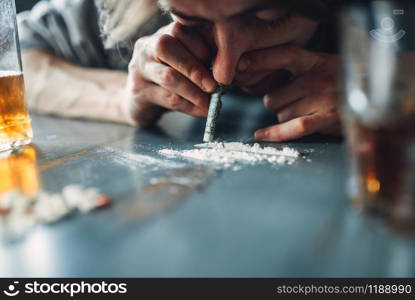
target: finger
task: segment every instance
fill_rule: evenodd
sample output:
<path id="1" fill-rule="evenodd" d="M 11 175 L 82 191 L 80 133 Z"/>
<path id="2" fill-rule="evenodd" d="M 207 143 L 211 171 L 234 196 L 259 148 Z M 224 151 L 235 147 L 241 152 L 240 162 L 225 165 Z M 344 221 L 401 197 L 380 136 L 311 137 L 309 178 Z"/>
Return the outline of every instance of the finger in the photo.
<path id="1" fill-rule="evenodd" d="M 274 90 L 264 96 L 264 106 L 271 111 L 278 112 L 283 108 L 297 101 L 302 98 L 320 94 L 324 103 L 333 102 L 333 99 L 337 99 L 336 90 L 337 92 L 337 86 L 334 79 L 328 76 L 322 76 L 321 74 L 314 72 L 310 72 L 296 78 L 282 87 L 274 89 Z"/>
<path id="2" fill-rule="evenodd" d="M 286 106 L 291 104 L 308 95 L 309 91 L 308 86 L 309 86 L 307 78 L 303 77 L 300 77 L 282 87 L 274 90 L 268 94 L 264 95 L 264 105 L 267 109 L 272 111 L 277 112 Z"/>
<path id="3" fill-rule="evenodd" d="M 241 87 L 248 87 L 257 84 L 270 74 L 269 70 L 264 72 L 260 72 L 244 73 L 237 73 L 235 76 L 234 80 L 234 84 L 235 84 Z"/>
<path id="4" fill-rule="evenodd" d="M 280 123 L 284 123 L 296 118 L 303 116 L 310 115 L 315 112 L 310 111 L 312 108 L 307 107 L 307 101 L 303 99 L 301 99 L 284 108 L 277 114 L 277 118 L 279 122 Z"/>
<path id="5" fill-rule="evenodd" d="M 279 110 L 277 115 L 279 122 L 283 123 L 296 118 L 307 115 L 311 115 L 317 113 L 326 113 L 337 112 L 336 101 L 336 96 L 331 94 L 322 94 L 303 98 L 291 104 L 286 106 L 280 110 Z"/>
<path id="6" fill-rule="evenodd" d="M 136 101 L 131 101 L 128 108 L 132 119 L 134 124 L 132 125 L 137 125 L 142 127 L 146 127 L 155 124 L 166 110 L 164 107 L 158 106 L 152 103 L 143 101 L 140 104 Z"/>
<path id="7" fill-rule="evenodd" d="M 273 47 L 254 51 L 244 54 L 238 65 L 238 71 L 243 72 L 253 72 L 268 71 L 280 69 L 285 69 L 291 72 L 295 76 L 303 74 L 312 69 L 316 65 L 321 62 L 320 55 L 292 45 L 283 45 L 281 46 Z"/>
<path id="8" fill-rule="evenodd" d="M 148 74 L 147 79 L 159 85 L 165 89 L 177 94 L 200 108 L 201 110 L 208 111 L 209 103 L 209 96 L 205 93 L 198 87 L 177 71 L 170 67 L 156 62 L 147 63 L 145 67 L 145 73 Z"/>
<path id="9" fill-rule="evenodd" d="M 189 52 L 179 40 L 169 35 L 162 35 L 160 38 L 156 48 L 156 59 L 160 60 L 175 69 L 194 83 L 206 92 L 213 92 L 216 86 L 216 83 L 213 78 L 211 73 Z"/>
<path id="10" fill-rule="evenodd" d="M 331 122 L 333 117 L 322 114 L 315 114 L 313 115 L 305 116 L 291 120 L 287 122 L 259 130 L 255 132 L 255 136 L 256 140 L 261 141 L 279 142 L 284 141 L 296 139 L 319 131 L 323 127 L 327 126 L 327 122 Z"/>
<path id="11" fill-rule="evenodd" d="M 156 105 L 167 109 L 177 111 L 197 117 L 205 117 L 205 112 L 192 103 L 188 101 L 182 97 L 163 88 L 157 85 L 152 83 L 148 83 L 146 87 L 140 90 L 136 99 L 136 109 L 143 111 L 146 107 L 150 104 Z"/>
<path id="12" fill-rule="evenodd" d="M 208 45 L 196 30 L 193 29 L 188 26 L 185 26 L 177 22 L 176 22 L 173 27 L 172 31 L 172 35 L 176 38 L 180 40 L 180 41 L 192 55 L 205 64 L 209 62 L 211 58 L 211 53 L 210 49 Z"/>

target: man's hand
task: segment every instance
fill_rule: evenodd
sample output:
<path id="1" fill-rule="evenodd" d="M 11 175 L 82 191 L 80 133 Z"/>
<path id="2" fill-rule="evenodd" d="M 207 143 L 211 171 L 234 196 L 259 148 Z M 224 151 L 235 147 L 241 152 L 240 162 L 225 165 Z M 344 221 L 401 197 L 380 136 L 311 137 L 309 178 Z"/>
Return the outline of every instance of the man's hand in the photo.
<path id="1" fill-rule="evenodd" d="M 209 100 L 208 94 L 214 91 L 216 84 L 207 66 L 211 59 L 211 54 L 208 46 L 196 30 L 182 25 L 176 21 L 162 28 L 154 35 L 140 39 L 136 42 L 132 60 L 129 65 L 129 72 L 127 88 L 128 98 L 128 109 L 132 119 L 136 124 L 144 126 L 154 123 L 165 110 L 174 110 L 198 117 L 206 117 L 208 112 Z"/>
<path id="2" fill-rule="evenodd" d="M 276 113 L 280 124 L 258 130 L 255 134 L 255 139 L 262 141 L 282 141 L 296 139 L 313 133 L 336 134 L 340 132 L 340 120 L 338 110 L 338 57 L 330 55 L 311 52 L 295 46 L 285 45 L 246 53 L 241 59 L 239 65 L 239 72 L 259 74 L 277 70 L 287 70 L 292 74 L 292 78 L 288 84 L 278 87 L 265 95 L 264 104 L 266 108 Z"/>

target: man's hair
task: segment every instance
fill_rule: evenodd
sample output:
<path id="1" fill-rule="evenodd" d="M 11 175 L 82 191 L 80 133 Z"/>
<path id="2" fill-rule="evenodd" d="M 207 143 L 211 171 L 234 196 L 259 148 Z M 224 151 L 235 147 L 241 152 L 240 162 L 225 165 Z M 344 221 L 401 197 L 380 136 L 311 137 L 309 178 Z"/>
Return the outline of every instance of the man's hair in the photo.
<path id="1" fill-rule="evenodd" d="M 137 30 L 153 16 L 155 15 L 158 9 L 156 0 L 94 0 L 99 13 L 101 33 L 105 46 L 109 48 L 116 46 L 118 43 L 126 41 L 137 32 Z"/>
<path id="2" fill-rule="evenodd" d="M 103 41 L 106 48 L 110 48 L 129 41 L 130 38 L 134 36 L 141 26 L 142 26 L 157 13 L 159 8 L 165 11 L 168 9 L 168 0 L 94 0 L 98 10 L 100 18 L 100 25 Z M 331 15 L 335 15 L 333 7 L 346 0 L 279 0 L 281 4 L 290 6 L 300 13 L 308 17 L 323 20 Z"/>

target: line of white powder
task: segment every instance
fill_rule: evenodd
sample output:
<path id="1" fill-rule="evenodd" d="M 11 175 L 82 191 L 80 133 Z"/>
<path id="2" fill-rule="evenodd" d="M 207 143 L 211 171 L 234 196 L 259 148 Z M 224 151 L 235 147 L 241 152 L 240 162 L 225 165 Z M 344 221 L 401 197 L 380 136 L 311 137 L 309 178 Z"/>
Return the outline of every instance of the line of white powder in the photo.
<path id="1" fill-rule="evenodd" d="M 228 167 L 237 163 L 246 163 L 255 164 L 259 163 L 282 164 L 291 164 L 299 158 L 300 154 L 298 151 L 292 148 L 286 147 L 280 150 L 272 147 L 262 147 L 258 144 L 250 145 L 238 142 L 234 142 L 230 143 L 211 143 L 194 145 L 199 149 L 183 150 L 163 149 L 158 152 L 165 156 L 182 158 L 214 164 L 219 164 Z"/>
<path id="2" fill-rule="evenodd" d="M 198 144 L 194 146 L 197 148 L 210 148 L 218 150 L 246 152 L 251 153 L 269 155 L 276 155 L 297 158 L 301 155 L 296 149 L 285 147 L 281 150 L 271 147 L 261 147 L 261 145 L 257 143 L 253 145 L 246 144 L 239 142 L 230 142 L 228 143 L 215 142 L 211 143 Z"/>

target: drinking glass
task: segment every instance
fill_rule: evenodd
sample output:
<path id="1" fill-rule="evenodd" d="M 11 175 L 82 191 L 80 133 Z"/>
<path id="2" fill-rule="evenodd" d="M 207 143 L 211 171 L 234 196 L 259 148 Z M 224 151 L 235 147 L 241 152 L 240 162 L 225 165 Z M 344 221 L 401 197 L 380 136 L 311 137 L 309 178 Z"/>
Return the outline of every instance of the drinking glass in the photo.
<path id="1" fill-rule="evenodd" d="M 380 217 L 393 227 L 407 231 L 415 231 L 415 46 L 415 20 L 414 16 L 415 8 L 412 1 L 350 1 L 343 8 L 341 18 L 341 32 L 344 97 L 342 104 L 342 115 L 344 121 L 350 159 L 350 173 L 348 191 L 354 203 L 364 211 Z"/>
<path id="2" fill-rule="evenodd" d="M 25 100 L 25 92 L 21 58 L 19 43 L 15 4 L 14 0 L 0 0 L 0 151 L 4 151 L 22 145 L 30 143 L 32 138 L 32 133 L 31 120 L 29 116 Z"/>

